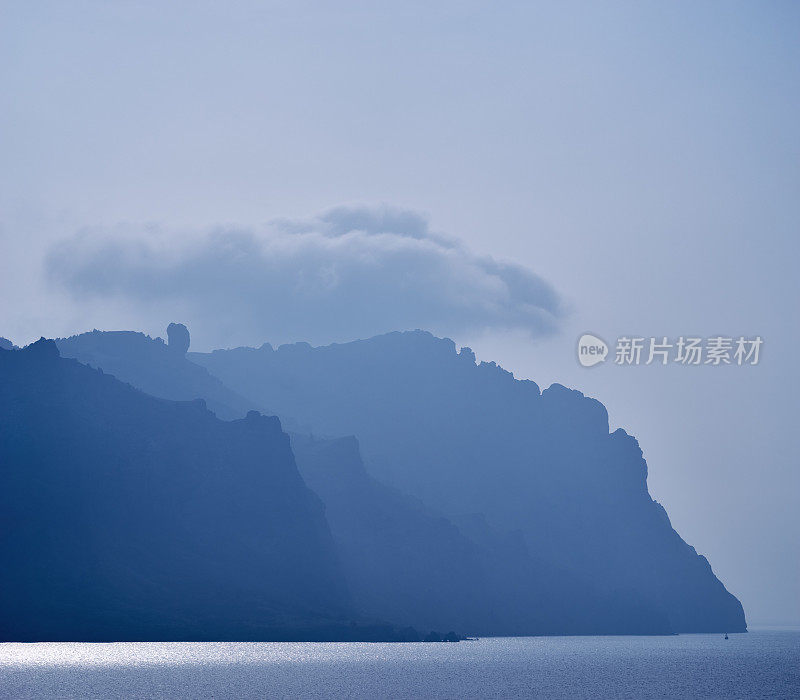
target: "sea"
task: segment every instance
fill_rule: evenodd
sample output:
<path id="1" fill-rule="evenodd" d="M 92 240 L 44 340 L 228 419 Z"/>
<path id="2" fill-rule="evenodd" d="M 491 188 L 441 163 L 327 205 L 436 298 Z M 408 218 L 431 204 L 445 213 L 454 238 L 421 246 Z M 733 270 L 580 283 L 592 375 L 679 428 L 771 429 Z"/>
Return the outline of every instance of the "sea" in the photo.
<path id="1" fill-rule="evenodd" d="M 0 644 L 0 698 L 293 698 L 631 698 L 800 698 L 800 629 L 757 629 L 744 634 L 701 634 L 666 636 L 622 636 L 489 638 L 450 643 L 60 643 Z"/>

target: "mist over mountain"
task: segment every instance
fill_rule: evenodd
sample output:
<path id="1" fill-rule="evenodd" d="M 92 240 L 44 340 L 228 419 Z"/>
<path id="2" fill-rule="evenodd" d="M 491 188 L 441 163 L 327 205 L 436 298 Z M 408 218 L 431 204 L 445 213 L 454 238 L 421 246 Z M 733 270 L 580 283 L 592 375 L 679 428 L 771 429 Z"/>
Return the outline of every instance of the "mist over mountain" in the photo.
<path id="1" fill-rule="evenodd" d="M 167 344 L 160 338 L 154 339 L 142 333 L 127 331 L 103 332 L 95 331 L 55 340 L 62 357 L 79 359 L 83 363 L 99 369 L 154 396 L 174 400 L 204 399 L 209 409 L 224 420 L 244 417 L 248 411 L 259 409 L 258 404 L 243 397 L 227 387 L 204 368 L 184 359 L 190 343 L 188 330 L 180 324 L 171 324 L 172 336 Z M 178 326 L 186 332 L 184 336 Z"/>
<path id="2" fill-rule="evenodd" d="M 674 632 L 745 630 L 743 607 L 713 574 L 709 562 L 676 534 L 663 507 L 648 496 L 647 466 L 636 440 L 621 429 L 609 434 L 608 415 L 602 403 L 557 384 L 542 392 L 533 381 L 520 381 L 493 363 L 477 362 L 468 347 L 457 352 L 453 342 L 420 331 L 387 334 L 366 340 L 314 348 L 306 343 L 188 354 L 190 358 L 251 401 L 267 402 L 278 415 L 290 415 L 322 435 L 357 435 L 368 467 L 378 479 L 416 497 L 456 521 L 480 512 L 494 529 L 523 532 L 525 545 L 556 578 L 563 572 L 592 585 L 597 595 L 637 601 L 643 608 L 660 611 Z"/>
<path id="3" fill-rule="evenodd" d="M 154 398 L 101 371 L 60 356 L 54 341 L 41 340 L 21 350 L 0 351 L 0 640 L 35 641 L 347 639 L 398 638 L 390 626 L 359 625 L 325 517 L 323 505 L 298 474 L 288 438 L 277 419 L 252 412 L 240 420 L 223 422 L 201 401 L 175 402 Z M 142 345 L 133 333 L 124 340 Z"/>
<path id="4" fill-rule="evenodd" d="M 634 596 L 599 591 L 584 577 L 547 565 L 530 552 L 521 531 L 506 531 L 491 527 L 480 513 L 453 520 L 416 499 L 378 481 L 366 471 L 355 437 L 327 438 L 296 432 L 290 434 L 297 464 L 306 483 L 321 497 L 346 579 L 357 609 L 368 618 L 386 619 L 424 629 L 461 629 L 479 635 L 629 633 L 665 633 L 672 630 L 663 612 Z M 187 400 L 201 397 L 204 390 L 217 390 L 216 382 L 197 383 L 197 372 L 180 364 L 193 364 L 181 354 L 166 353 L 162 341 L 133 333 L 95 331 L 57 342 L 62 349 L 82 361 L 112 366 L 120 379 Z M 185 346 L 189 337 L 179 330 Z"/>
<path id="5" fill-rule="evenodd" d="M 478 254 L 461 242 L 432 231 L 426 218 L 418 212 L 386 206 L 339 206 L 312 218 L 274 220 L 260 227 L 225 226 L 192 230 L 188 236 L 157 226 L 128 226 L 84 230 L 53 245 L 46 256 L 45 271 L 49 281 L 80 303 L 106 302 L 149 314 L 155 307 L 181 308 L 207 347 L 249 343 L 264 336 L 338 340 L 420 324 L 449 334 L 471 329 L 518 329 L 533 336 L 545 336 L 557 329 L 564 315 L 563 303 L 555 289 L 530 267 Z"/>

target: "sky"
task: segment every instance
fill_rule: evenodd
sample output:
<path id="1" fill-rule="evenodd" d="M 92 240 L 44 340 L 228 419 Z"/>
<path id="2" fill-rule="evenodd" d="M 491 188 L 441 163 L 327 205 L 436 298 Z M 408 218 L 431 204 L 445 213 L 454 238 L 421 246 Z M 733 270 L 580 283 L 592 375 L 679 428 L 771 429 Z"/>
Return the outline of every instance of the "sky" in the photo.
<path id="1" fill-rule="evenodd" d="M 558 381 L 604 401 L 613 423 L 638 437 L 648 463 L 651 494 L 665 506 L 677 530 L 703 554 L 744 606 L 751 624 L 800 624 L 800 480 L 797 469 L 800 370 L 797 260 L 800 243 L 800 5 L 792 2 L 313 3 L 305 2 L 0 2 L 0 334 L 19 344 L 99 328 L 135 329 L 162 336 L 169 321 L 187 322 L 196 351 L 238 344 L 339 341 L 417 326 L 447 336 L 543 387 Z M 764 343 L 756 366 L 617 366 L 610 360 L 587 370 L 576 362 L 576 339 L 587 331 L 613 344 L 621 336 L 762 336 Z"/>

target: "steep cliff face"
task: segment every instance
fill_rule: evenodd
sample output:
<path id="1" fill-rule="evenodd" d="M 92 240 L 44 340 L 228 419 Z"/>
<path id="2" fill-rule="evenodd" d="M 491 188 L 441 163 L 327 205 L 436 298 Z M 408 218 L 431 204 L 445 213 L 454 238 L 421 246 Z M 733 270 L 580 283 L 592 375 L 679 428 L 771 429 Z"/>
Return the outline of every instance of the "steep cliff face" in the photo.
<path id="1" fill-rule="evenodd" d="M 351 606 L 320 500 L 306 486 L 296 468 L 288 439 L 277 419 L 252 413 L 240 420 L 223 423 L 199 401 L 179 403 L 153 398 L 99 371 L 60 356 L 54 342 L 42 340 L 22 350 L 0 350 L 0 640 L 273 639 L 340 638 L 337 625 L 349 627 Z"/>
<path id="2" fill-rule="evenodd" d="M 494 595 L 487 584 L 478 548 L 444 517 L 430 512 L 420 502 L 374 480 L 366 473 L 354 437 L 323 440 L 292 434 L 292 446 L 303 477 L 325 503 L 327 516 L 354 599 L 367 616 L 401 621 L 426 629 L 441 630 L 464 629 L 474 633 L 485 633 L 489 627 L 487 596 Z"/>
<path id="3" fill-rule="evenodd" d="M 675 631 L 745 630 L 742 606 L 715 577 L 706 559 L 685 543 L 673 529 L 663 508 L 647 494 L 647 467 L 636 441 L 620 429 L 610 435 L 606 410 L 599 402 L 555 384 L 542 393 L 534 382 L 520 381 L 493 363 L 476 364 L 471 350 L 456 351 L 453 342 L 419 332 L 394 333 L 358 342 L 314 348 L 304 344 L 188 355 L 249 400 L 267 402 L 278 415 L 290 415 L 324 435 L 357 435 L 367 463 L 377 478 L 413 495 L 457 521 L 472 513 L 484 513 L 490 525 L 503 531 L 520 530 L 534 558 L 554 576 L 589 582 L 598 596 L 637 603 L 644 610 L 661 612 Z M 621 605 L 617 622 L 624 623 L 629 613 Z"/>
<path id="4" fill-rule="evenodd" d="M 457 524 L 417 500 L 371 478 L 365 470 L 355 438 L 322 439 L 293 434 L 292 443 L 302 475 L 326 505 L 326 511 L 353 597 L 366 616 L 396 620 L 426 629 L 461 629 L 480 635 L 631 633 L 668 633 L 671 629 L 667 620 L 655 607 L 612 594 L 602 594 L 586 581 L 563 571 L 556 574 L 533 557 L 520 532 L 506 533 L 493 529 L 480 514 L 464 518 Z"/>
<path id="5" fill-rule="evenodd" d="M 302 477 L 323 500 L 345 576 L 356 606 L 365 618 L 386 619 L 423 629 L 458 630 L 481 635 L 627 633 L 663 633 L 672 630 L 661 611 L 631 596 L 599 591 L 585 577 L 552 567 L 531 552 L 521 532 L 494 529 L 482 515 L 459 518 L 457 523 L 415 499 L 370 477 L 361 459 L 357 440 L 352 437 L 323 439 L 294 432 L 291 441 Z M 181 353 L 167 355 L 162 342 L 134 333 L 91 333 L 68 340 L 69 350 L 81 349 L 79 356 L 155 393 L 190 400 L 205 388 L 217 392 L 219 380 L 198 382 L 196 368 Z"/>
<path id="6" fill-rule="evenodd" d="M 533 382 L 520 382 L 492 363 L 475 364 L 473 353 L 425 333 L 392 334 L 361 342 L 317 348 L 304 344 L 187 355 L 140 334 L 95 332 L 61 342 L 71 353 L 157 395 L 179 398 L 236 396 L 239 416 L 250 406 L 269 406 L 324 435 L 357 434 L 376 481 L 364 471 L 355 441 L 293 438 L 303 478 L 322 496 L 355 600 L 364 613 L 424 627 L 456 627 L 482 634 L 667 632 L 744 629 L 744 616 L 739 603 L 717 580 L 704 557 L 699 556 L 673 531 L 665 510 L 647 494 L 647 467 L 636 441 L 621 430 L 609 435 L 607 413 L 601 403 L 556 384 L 541 393 Z M 195 367 L 189 360 L 205 365 L 211 373 Z"/>

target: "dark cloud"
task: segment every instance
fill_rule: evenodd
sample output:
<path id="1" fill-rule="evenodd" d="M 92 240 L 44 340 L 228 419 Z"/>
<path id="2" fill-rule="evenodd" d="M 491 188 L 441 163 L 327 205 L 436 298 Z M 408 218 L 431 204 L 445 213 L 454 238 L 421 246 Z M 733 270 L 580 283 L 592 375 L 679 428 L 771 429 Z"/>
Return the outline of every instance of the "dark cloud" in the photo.
<path id="1" fill-rule="evenodd" d="M 390 208 L 340 207 L 309 221 L 277 221 L 262 230 L 219 229 L 186 237 L 152 230 L 84 232 L 51 248 L 46 265 L 50 279 L 64 286 L 78 299 L 124 304 L 140 315 L 158 314 L 154 321 L 177 314 L 214 344 L 300 339 L 321 342 L 365 337 L 386 331 L 419 328 L 454 336 L 490 329 L 523 329 L 534 336 L 552 332 L 562 311 L 558 297 L 551 287 L 527 267 L 475 255 L 459 243 L 431 233 L 426 220 L 414 212 Z"/>

